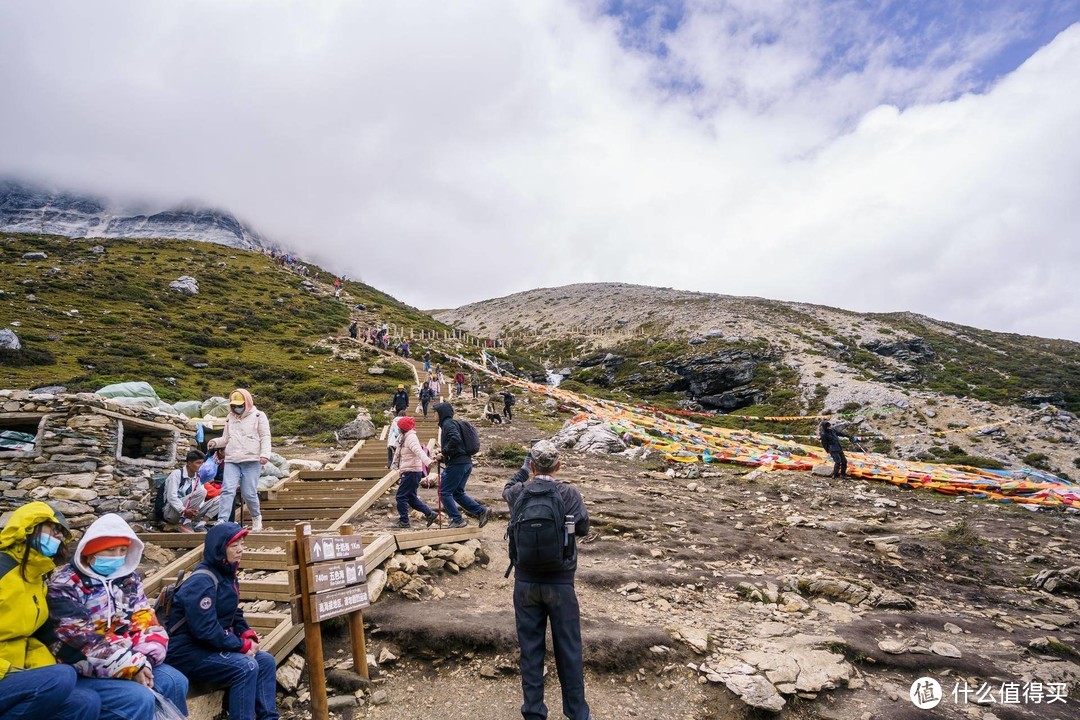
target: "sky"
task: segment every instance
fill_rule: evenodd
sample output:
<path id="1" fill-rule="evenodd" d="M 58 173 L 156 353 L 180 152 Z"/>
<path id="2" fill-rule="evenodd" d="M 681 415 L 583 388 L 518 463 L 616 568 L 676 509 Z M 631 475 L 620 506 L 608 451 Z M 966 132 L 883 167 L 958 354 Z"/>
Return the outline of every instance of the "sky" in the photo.
<path id="1" fill-rule="evenodd" d="M 262 233 L 330 270 L 358 278 L 420 308 L 445 308 L 539 287 L 608 280 L 822 304 L 867 312 L 911 311 L 987 329 L 1080 340 L 1080 0 L 653 0 L 471 0 L 454 3 L 249 0 L 40 1 L 0 4 L 0 175 L 127 201 L 202 203 L 230 211 Z"/>

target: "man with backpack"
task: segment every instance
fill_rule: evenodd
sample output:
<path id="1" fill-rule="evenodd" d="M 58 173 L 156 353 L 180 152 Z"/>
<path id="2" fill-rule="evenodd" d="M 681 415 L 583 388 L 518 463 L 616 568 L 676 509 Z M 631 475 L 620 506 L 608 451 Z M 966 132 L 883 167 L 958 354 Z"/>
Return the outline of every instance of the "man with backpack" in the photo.
<path id="1" fill-rule="evenodd" d="M 440 450 L 433 459 L 444 463 L 439 492 L 441 501 L 451 519 L 450 528 L 461 528 L 469 525 L 458 506 L 477 518 L 480 527 L 484 527 L 491 518 L 491 511 L 470 497 L 465 492 L 465 486 L 473 468 L 471 457 L 479 451 L 479 444 L 475 429 L 469 423 L 454 420 L 454 411 L 450 403 L 440 403 L 433 407 L 439 419 L 440 431 Z"/>
<path id="2" fill-rule="evenodd" d="M 514 599 L 515 617 L 520 649 L 519 663 L 524 701 L 520 710 L 525 720 L 543 720 L 549 715 L 544 700 L 544 665 L 547 625 L 550 621 L 557 673 L 562 691 L 563 714 L 571 720 L 591 720 L 590 709 L 585 699 L 579 605 L 574 586 L 576 566 L 576 537 L 588 535 L 589 517 L 578 489 L 554 478 L 560 467 L 558 448 L 548 440 L 534 444 L 523 466 L 505 485 L 503 495 L 511 510 L 509 530 L 511 568 L 515 570 Z"/>

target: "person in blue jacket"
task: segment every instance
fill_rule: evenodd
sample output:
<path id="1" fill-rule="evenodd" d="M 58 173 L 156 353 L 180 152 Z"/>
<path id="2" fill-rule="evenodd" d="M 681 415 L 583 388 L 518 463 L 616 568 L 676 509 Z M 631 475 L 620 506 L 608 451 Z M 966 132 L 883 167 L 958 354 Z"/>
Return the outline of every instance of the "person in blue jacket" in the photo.
<path id="1" fill-rule="evenodd" d="M 244 536 L 249 532 L 236 523 L 222 522 L 210 529 L 205 540 L 203 560 L 182 583 L 176 591 L 166 625 L 170 638 L 166 661 L 192 678 L 204 680 L 227 688 L 229 720 L 277 720 L 276 699 L 276 662 L 272 655 L 260 649 L 258 636 L 248 625 L 240 608 L 237 570 L 244 548 Z"/>

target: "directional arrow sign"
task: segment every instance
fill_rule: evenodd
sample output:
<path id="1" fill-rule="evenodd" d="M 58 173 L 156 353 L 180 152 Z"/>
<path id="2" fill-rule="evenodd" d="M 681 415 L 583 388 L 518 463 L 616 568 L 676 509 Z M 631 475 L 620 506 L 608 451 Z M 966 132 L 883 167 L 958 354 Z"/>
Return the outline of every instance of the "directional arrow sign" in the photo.
<path id="1" fill-rule="evenodd" d="M 345 536 L 304 537 L 308 557 L 313 561 L 340 559 L 349 559 L 361 557 L 364 553 L 362 538 L 358 535 L 349 535 Z"/>

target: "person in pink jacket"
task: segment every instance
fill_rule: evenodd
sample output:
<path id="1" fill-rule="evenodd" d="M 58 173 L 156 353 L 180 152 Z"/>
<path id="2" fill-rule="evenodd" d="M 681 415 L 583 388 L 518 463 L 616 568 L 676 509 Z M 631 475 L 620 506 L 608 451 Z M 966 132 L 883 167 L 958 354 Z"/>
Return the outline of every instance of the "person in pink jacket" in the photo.
<path id="1" fill-rule="evenodd" d="M 396 499 L 399 521 L 392 526 L 396 528 L 410 528 L 409 511 L 410 507 L 421 512 L 425 518 L 427 526 L 433 525 L 438 516 L 418 497 L 418 487 L 432 461 L 417 436 L 414 418 L 406 416 L 397 419 L 398 428 L 401 433 L 395 458 L 395 464 L 400 468 L 401 474 Z"/>
<path id="2" fill-rule="evenodd" d="M 265 414 L 254 406 L 251 394 L 245 389 L 237 389 L 230 394 L 229 401 L 230 410 L 222 436 L 207 443 L 210 449 L 225 447 L 225 465 L 218 517 L 219 522 L 228 521 L 238 486 L 251 516 L 252 532 L 262 532 L 262 522 L 260 504 L 258 496 L 258 481 L 262 468 L 268 461 L 271 454 L 271 434 L 268 420 Z"/>

